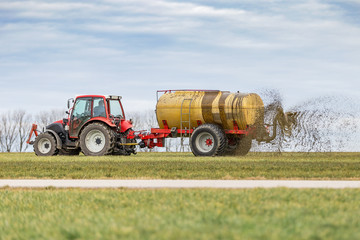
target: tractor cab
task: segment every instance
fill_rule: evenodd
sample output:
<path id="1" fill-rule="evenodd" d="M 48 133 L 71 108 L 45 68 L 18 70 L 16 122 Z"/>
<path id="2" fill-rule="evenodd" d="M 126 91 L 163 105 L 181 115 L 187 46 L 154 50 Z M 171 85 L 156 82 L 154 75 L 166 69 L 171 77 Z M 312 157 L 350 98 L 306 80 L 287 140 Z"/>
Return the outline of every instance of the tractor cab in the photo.
<path id="1" fill-rule="evenodd" d="M 124 113 L 122 105 L 120 96 L 96 95 L 84 95 L 82 96 L 77 96 L 75 100 L 71 99 L 68 100 L 68 107 L 70 107 L 71 102 L 75 102 L 73 106 L 68 113 L 69 115 L 68 119 L 64 119 L 65 122 L 69 131 L 69 138 L 77 138 L 83 126 L 93 121 L 98 121 L 103 122 L 107 124 L 112 127 L 116 127 L 124 118 Z"/>

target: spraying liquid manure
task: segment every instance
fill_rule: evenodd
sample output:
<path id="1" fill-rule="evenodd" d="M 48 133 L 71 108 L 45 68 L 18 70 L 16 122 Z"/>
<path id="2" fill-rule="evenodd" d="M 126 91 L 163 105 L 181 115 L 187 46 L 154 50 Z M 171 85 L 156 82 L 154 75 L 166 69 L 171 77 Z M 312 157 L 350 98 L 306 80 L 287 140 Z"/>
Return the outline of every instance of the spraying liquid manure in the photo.
<path id="1" fill-rule="evenodd" d="M 126 119 L 120 96 L 108 95 L 82 95 L 68 101 L 68 117 L 50 124 L 42 133 L 37 129 L 37 125 L 33 124 L 27 144 L 34 144 L 34 151 L 38 156 L 67 155 L 77 155 L 81 152 L 88 156 L 117 155 L 125 155 L 136 154 L 136 146 L 143 148 L 165 147 L 166 138 L 180 138 L 183 145 L 184 138 L 188 138 L 191 150 L 195 156 L 246 155 L 252 147 L 254 151 L 300 151 L 304 152 L 315 151 L 339 151 L 349 146 L 351 139 L 358 130 L 359 122 L 359 116 L 342 106 L 345 100 L 338 98 L 324 97 L 306 102 L 284 111 L 280 95 L 277 91 L 267 90 L 262 94 L 221 91 L 217 90 L 162 90 L 157 92 L 158 100 L 156 107 L 156 112 L 159 128 L 153 128 L 149 131 L 134 131 L 132 121 Z M 353 111 L 356 105 L 354 101 L 348 104 Z M 31 137 L 34 132 L 36 136 L 35 141 L 31 141 Z"/>
<path id="2" fill-rule="evenodd" d="M 253 151 L 265 151 L 281 152 L 285 151 L 300 152 L 324 152 L 359 151 L 359 146 L 357 143 L 360 137 L 359 133 L 360 127 L 360 104 L 353 99 L 341 96 L 323 96 L 307 100 L 289 108 L 287 115 L 288 119 L 292 123 L 283 126 L 276 130 L 277 134 L 276 138 L 270 143 L 261 143 L 255 144 Z M 274 113 L 271 109 L 275 106 L 282 107 L 282 99 L 280 93 L 276 90 L 267 90 L 260 91 L 263 98 L 266 103 L 265 109 L 267 109 L 265 118 L 271 118 Z M 279 122 L 280 126 L 283 123 Z"/>

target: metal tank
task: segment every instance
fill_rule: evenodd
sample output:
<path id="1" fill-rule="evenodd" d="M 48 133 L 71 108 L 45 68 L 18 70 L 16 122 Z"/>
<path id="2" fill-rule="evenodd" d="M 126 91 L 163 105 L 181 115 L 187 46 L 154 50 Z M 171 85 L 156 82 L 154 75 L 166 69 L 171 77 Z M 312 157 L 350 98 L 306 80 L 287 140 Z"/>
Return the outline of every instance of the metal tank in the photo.
<path id="1" fill-rule="evenodd" d="M 204 123 L 214 123 L 219 125 L 224 129 L 234 129 L 236 123 L 240 130 L 245 130 L 249 126 L 253 126 L 258 124 L 263 125 L 264 117 L 264 105 L 260 96 L 254 93 L 232 93 L 227 91 L 211 90 L 180 90 L 176 91 L 166 91 L 158 100 L 156 108 L 157 120 L 160 128 L 165 128 L 165 123 L 170 128 L 176 127 L 181 129 L 188 128 L 195 128 Z"/>

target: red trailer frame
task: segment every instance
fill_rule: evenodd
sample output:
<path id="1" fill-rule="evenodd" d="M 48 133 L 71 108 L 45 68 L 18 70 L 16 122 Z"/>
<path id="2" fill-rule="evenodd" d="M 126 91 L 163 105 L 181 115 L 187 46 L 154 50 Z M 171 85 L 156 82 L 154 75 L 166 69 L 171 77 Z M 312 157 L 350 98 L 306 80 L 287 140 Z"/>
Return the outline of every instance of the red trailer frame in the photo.
<path id="1" fill-rule="evenodd" d="M 131 132 L 128 137 L 129 139 L 133 139 L 137 137 L 136 136 L 142 140 L 148 148 L 159 147 L 164 147 L 165 139 L 166 138 L 173 134 L 177 134 L 188 135 L 188 136 L 193 133 L 194 129 L 170 129 L 167 124 L 165 119 L 163 121 L 165 128 L 151 128 L 151 132 L 147 134 L 141 131 L 137 134 L 136 135 L 136 131 Z M 236 121 L 233 121 L 234 127 L 234 129 L 225 129 L 225 134 L 243 135 L 248 136 L 254 137 L 256 133 L 256 128 L 247 126 L 246 130 L 240 130 Z M 202 124 L 199 120 L 198 125 L 199 126 Z"/>

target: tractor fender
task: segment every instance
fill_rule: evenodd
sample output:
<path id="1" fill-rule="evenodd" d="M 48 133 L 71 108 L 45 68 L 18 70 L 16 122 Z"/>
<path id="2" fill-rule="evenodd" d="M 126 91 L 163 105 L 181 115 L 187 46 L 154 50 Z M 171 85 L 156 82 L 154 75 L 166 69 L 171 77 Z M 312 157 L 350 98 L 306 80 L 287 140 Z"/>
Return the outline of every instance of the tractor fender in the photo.
<path id="1" fill-rule="evenodd" d="M 92 119 L 86 122 L 81 128 L 78 133 L 79 138 L 81 134 L 81 133 L 85 128 L 87 126 L 90 124 L 97 123 L 105 124 L 107 126 L 111 128 L 115 128 L 117 126 L 110 121 L 106 121 L 102 118 L 95 118 L 93 119 Z"/>
<path id="2" fill-rule="evenodd" d="M 132 128 L 133 127 L 132 122 L 124 119 L 121 119 L 121 130 L 122 132 L 126 132 L 127 130 Z"/>
<path id="3" fill-rule="evenodd" d="M 61 149 L 62 147 L 62 142 L 59 136 L 55 131 L 48 129 L 47 128 L 45 132 L 48 132 L 53 135 L 56 139 L 56 147 L 57 149 Z"/>

